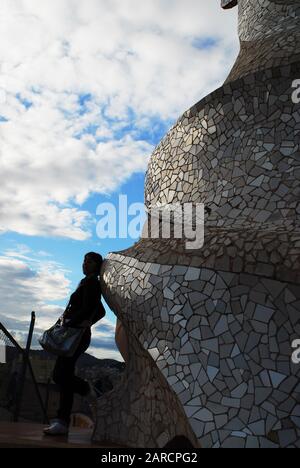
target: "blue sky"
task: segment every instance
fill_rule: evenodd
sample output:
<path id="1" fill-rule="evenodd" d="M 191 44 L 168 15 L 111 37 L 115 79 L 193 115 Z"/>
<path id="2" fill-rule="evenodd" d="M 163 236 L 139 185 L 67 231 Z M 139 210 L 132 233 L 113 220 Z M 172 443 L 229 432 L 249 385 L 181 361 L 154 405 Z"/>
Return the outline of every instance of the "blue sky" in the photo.
<path id="1" fill-rule="evenodd" d="M 99 239 L 96 232 L 96 225 L 93 225 L 91 232 L 91 238 L 83 242 L 74 240 L 50 237 L 30 236 L 26 236 L 13 232 L 2 234 L 1 238 L 1 253 L 15 249 L 21 245 L 25 245 L 33 252 L 45 252 L 53 259 L 60 264 L 65 266 L 69 271 L 68 276 L 71 281 L 71 288 L 75 288 L 82 275 L 82 271 L 81 267 L 84 254 L 89 251 L 96 251 L 102 254 L 105 258 L 109 252 L 124 250 L 134 243 L 139 238 L 133 239 L 129 238 L 125 239 L 115 238 L 117 239 Z M 110 196 L 102 196 L 98 194 L 92 195 L 82 207 L 94 216 L 96 221 L 101 218 L 96 216 L 96 209 L 99 203 L 108 201 L 118 208 L 119 195 L 123 194 L 127 195 L 129 204 L 137 202 L 143 202 L 143 196 L 145 173 L 139 173 L 132 175 L 129 180 L 120 187 L 120 191 L 115 192 Z M 66 301 L 63 300 L 54 302 L 62 306 Z"/>
<path id="2" fill-rule="evenodd" d="M 91 229 L 91 238 L 85 241 L 81 241 L 51 237 L 31 236 L 24 236 L 12 231 L 1 235 L 0 242 L 1 254 L 11 251 L 15 251 L 16 255 L 19 250 L 26 246 L 32 252 L 42 253 L 36 257 L 43 258 L 43 254 L 47 255 L 49 260 L 54 260 L 61 266 L 67 269 L 67 276 L 70 281 L 70 290 L 74 290 L 79 281 L 82 277 L 82 259 L 86 252 L 91 251 L 97 251 L 105 258 L 109 252 L 125 250 L 139 239 L 133 238 L 122 239 L 118 237 L 115 239 L 99 239 L 96 230 L 96 223 Z M 96 194 L 91 195 L 81 208 L 94 215 L 96 222 L 99 218 L 96 214 L 96 208 L 100 203 L 108 201 L 118 208 L 119 202 L 119 194 L 127 195 L 129 205 L 138 202 L 143 202 L 143 197 L 145 173 L 138 173 L 132 175 L 127 182 L 121 185 L 119 190 L 108 196 Z M 110 341 L 108 349 L 102 348 L 102 353 L 97 354 L 101 357 L 106 357 L 108 352 L 115 358 L 122 360 L 112 343 Z M 114 324 L 115 322 L 115 316 L 103 298 L 103 302 L 107 312 L 106 319 Z M 48 301 L 48 303 L 64 307 L 66 303 L 66 299 Z M 28 318 L 32 310 L 28 309 Z M 19 313 L 15 310 L 16 318 Z M 37 316 L 40 311 L 37 309 Z M 128 217 L 129 221 L 133 217 Z M 107 330 L 110 334 L 112 330 Z M 18 304 L 15 305 L 17 310 Z"/>
<path id="3" fill-rule="evenodd" d="M 81 267 L 83 255 L 88 251 L 98 251 L 105 257 L 109 252 L 124 250 L 138 239 L 98 239 L 96 232 L 96 208 L 101 203 L 110 201 L 117 209 L 120 194 L 127 195 L 129 204 L 144 201 L 144 178 L 151 152 L 179 116 L 196 102 L 223 83 L 238 52 L 237 11 L 222 12 L 218 0 L 207 2 L 196 0 L 151 0 L 145 3 L 134 0 L 42 0 L 4 0 L 0 21 L 0 167 L 2 187 L 0 197 L 0 319 L 23 341 L 25 337 L 31 308 L 37 311 L 37 334 L 56 319 L 82 276 Z M 114 342 L 115 315 L 107 308 L 107 316 L 95 330 L 91 352 L 97 356 L 121 359 Z"/>

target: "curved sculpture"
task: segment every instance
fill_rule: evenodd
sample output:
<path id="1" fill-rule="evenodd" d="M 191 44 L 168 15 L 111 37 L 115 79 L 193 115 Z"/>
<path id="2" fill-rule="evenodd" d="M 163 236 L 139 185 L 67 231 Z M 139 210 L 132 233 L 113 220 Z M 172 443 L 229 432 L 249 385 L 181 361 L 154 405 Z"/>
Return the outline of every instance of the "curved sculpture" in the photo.
<path id="1" fill-rule="evenodd" d="M 241 52 L 225 84 L 185 113 L 157 147 L 150 160 L 145 185 L 145 203 L 149 209 L 170 203 L 204 203 L 209 209 L 205 220 L 206 228 L 204 248 L 197 250 L 186 250 L 185 239 L 142 239 L 130 249 L 109 255 L 103 266 L 101 283 L 105 298 L 120 320 L 128 338 L 127 372 L 121 385 L 98 402 L 98 422 L 94 436 L 95 440 L 107 439 L 135 447 L 162 447 L 177 436 L 183 436 L 195 446 L 210 447 L 300 447 L 300 367 L 292 363 L 292 341 L 300 336 L 300 186 L 300 106 L 292 101 L 292 81 L 300 78 L 299 44 L 300 36 L 300 0 L 223 0 L 222 6 L 229 9 L 238 3 Z"/>

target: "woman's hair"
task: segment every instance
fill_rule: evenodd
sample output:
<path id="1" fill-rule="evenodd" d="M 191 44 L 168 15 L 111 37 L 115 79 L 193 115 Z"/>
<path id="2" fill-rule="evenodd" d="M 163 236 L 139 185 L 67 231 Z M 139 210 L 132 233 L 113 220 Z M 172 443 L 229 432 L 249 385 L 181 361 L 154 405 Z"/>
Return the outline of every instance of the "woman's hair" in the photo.
<path id="1" fill-rule="evenodd" d="M 99 276 L 101 268 L 103 261 L 103 257 L 98 253 L 92 252 L 90 252 L 85 255 L 86 258 L 87 256 L 89 257 L 98 265 L 98 269 L 97 273 Z"/>

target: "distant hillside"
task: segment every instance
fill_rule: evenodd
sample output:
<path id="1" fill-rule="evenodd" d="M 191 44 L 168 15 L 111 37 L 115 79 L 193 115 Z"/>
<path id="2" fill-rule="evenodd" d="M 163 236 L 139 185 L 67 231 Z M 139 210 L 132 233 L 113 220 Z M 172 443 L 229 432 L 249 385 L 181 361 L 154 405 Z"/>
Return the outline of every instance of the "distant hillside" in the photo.
<path id="1" fill-rule="evenodd" d="M 105 368 L 110 367 L 114 367 L 121 371 L 125 369 L 125 363 L 111 359 L 99 359 L 86 353 L 79 358 L 77 365 L 79 368 L 84 367 L 91 367 L 96 366 Z"/>
<path id="2" fill-rule="evenodd" d="M 111 359 L 99 359 L 86 353 L 79 358 L 77 365 L 80 368 L 87 368 L 97 366 L 97 367 L 108 368 L 108 367 L 117 369 L 120 371 L 124 370 L 125 364 L 119 361 Z M 29 355 L 33 358 L 37 358 L 41 360 L 56 360 L 55 356 L 52 355 L 42 350 L 31 350 Z M 8 362 L 12 361 L 17 357 L 19 353 L 17 349 L 12 347 L 7 347 L 6 356 Z"/>

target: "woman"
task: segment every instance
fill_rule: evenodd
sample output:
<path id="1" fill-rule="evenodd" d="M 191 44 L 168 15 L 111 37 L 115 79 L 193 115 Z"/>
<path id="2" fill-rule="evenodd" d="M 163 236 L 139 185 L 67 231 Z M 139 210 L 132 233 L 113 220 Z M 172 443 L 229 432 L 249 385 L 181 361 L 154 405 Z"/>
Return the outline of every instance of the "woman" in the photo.
<path id="1" fill-rule="evenodd" d="M 105 316 L 105 310 L 101 302 L 101 288 L 98 278 L 103 260 L 102 255 L 92 252 L 85 255 L 83 266 L 83 271 L 85 278 L 80 282 L 78 287 L 75 292 L 71 295 L 70 301 L 61 319 L 64 325 L 71 327 L 87 327 L 79 346 L 74 356 L 70 358 L 62 357 L 58 357 L 56 363 L 54 370 L 53 377 L 54 382 L 60 387 L 60 403 L 56 420 L 51 423 L 50 426 L 44 429 L 44 434 L 56 436 L 68 434 L 70 419 L 73 403 L 74 393 L 87 397 L 90 401 L 95 400 L 96 396 L 95 391 L 89 383 L 75 376 L 75 366 L 78 359 L 89 347 L 91 339 L 91 326 Z"/>

